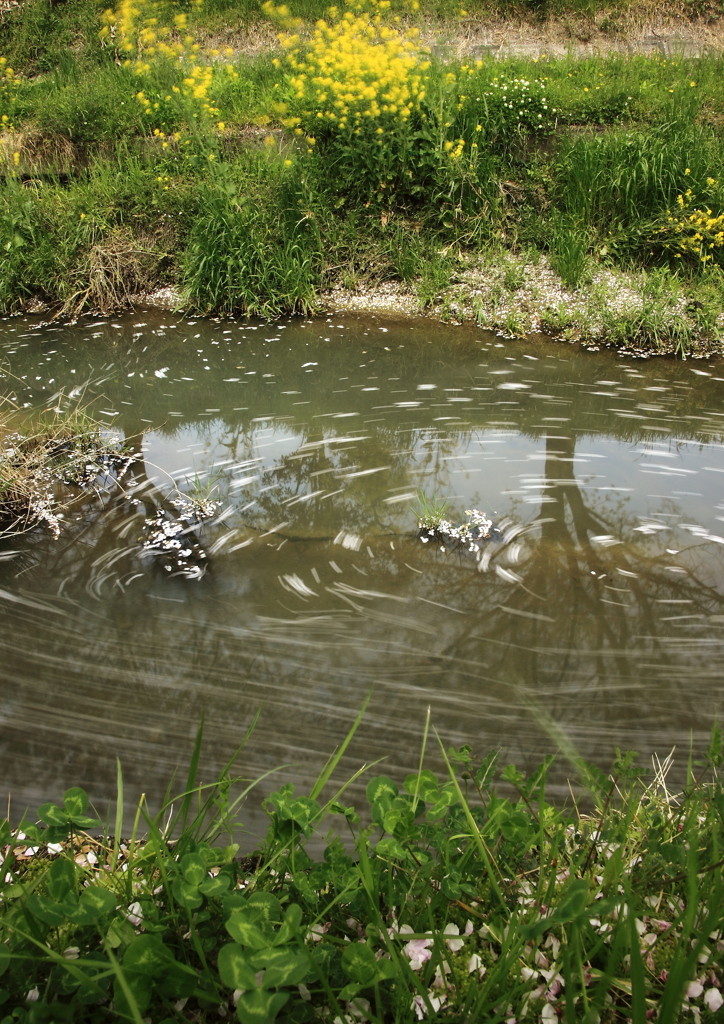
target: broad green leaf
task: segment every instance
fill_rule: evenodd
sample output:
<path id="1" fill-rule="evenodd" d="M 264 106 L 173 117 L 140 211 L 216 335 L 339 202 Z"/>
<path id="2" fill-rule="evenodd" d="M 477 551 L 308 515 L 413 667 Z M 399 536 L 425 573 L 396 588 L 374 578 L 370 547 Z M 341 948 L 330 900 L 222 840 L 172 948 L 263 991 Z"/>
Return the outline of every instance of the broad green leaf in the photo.
<path id="1" fill-rule="evenodd" d="M 412 796 L 416 794 L 426 802 L 430 802 L 437 793 L 439 786 L 439 781 L 436 775 L 427 768 L 419 773 L 419 784 L 418 781 L 418 773 L 413 773 L 407 776 L 404 781 L 404 788 L 407 793 Z"/>
<path id="2" fill-rule="evenodd" d="M 25 842 L 39 843 L 45 841 L 45 832 L 35 823 L 23 820 L 18 827 L 18 831 L 22 832 L 26 837 Z M 67 830 L 67 819 L 64 817 L 64 823 Z M 45 806 L 55 806 L 53 805 L 42 805 Z M 41 817 L 39 812 L 38 817 Z"/>
<path id="3" fill-rule="evenodd" d="M 235 843 L 232 843 L 220 849 L 219 848 L 215 848 L 214 852 L 220 860 L 219 862 L 223 864 L 230 864 L 234 859 L 240 848 L 239 844 Z"/>
<path id="4" fill-rule="evenodd" d="M 262 983 L 263 989 L 272 989 L 292 985 L 301 981 L 308 974 L 310 967 L 310 962 L 306 953 L 288 948 L 272 948 L 256 954 L 252 957 L 252 965 L 257 969 L 266 968 Z"/>
<path id="5" fill-rule="evenodd" d="M 25 890 L 24 886 L 16 882 L 8 885 L 2 889 L 2 897 L 3 901 L 7 901 L 17 899 L 25 896 Z"/>
<path id="6" fill-rule="evenodd" d="M 218 896 L 229 889 L 230 881 L 228 875 L 220 874 L 214 877 L 209 877 L 198 886 L 200 892 L 208 897 Z"/>
<path id="7" fill-rule="evenodd" d="M 386 776 L 378 776 L 370 781 L 366 788 L 366 793 L 368 801 L 372 804 L 383 802 L 388 803 L 398 796 L 398 788 L 392 779 Z"/>
<path id="8" fill-rule="evenodd" d="M 48 893 L 52 898 L 58 901 L 75 888 L 75 866 L 72 861 L 64 856 L 60 856 L 53 863 L 46 877 L 45 882 Z"/>
<path id="9" fill-rule="evenodd" d="M 330 813 L 343 815 L 350 823 L 354 824 L 358 823 L 360 819 L 353 806 L 346 806 L 338 801 L 332 801 L 329 806 Z"/>
<path id="10" fill-rule="evenodd" d="M 462 894 L 462 888 L 458 880 L 450 875 L 443 877 L 441 884 L 441 889 L 446 898 L 450 900 L 459 900 Z"/>
<path id="11" fill-rule="evenodd" d="M 298 934 L 303 915 L 301 907 L 297 904 L 291 904 L 288 908 L 285 915 L 284 920 L 274 938 L 275 945 L 280 945 L 289 942 Z"/>
<path id="12" fill-rule="evenodd" d="M 357 983 L 351 982 L 340 990 L 338 998 L 345 1001 L 351 1001 L 361 990 L 365 986 L 361 986 Z"/>
<path id="13" fill-rule="evenodd" d="M 375 851 L 379 856 L 387 858 L 405 859 L 407 854 L 404 848 L 397 840 L 392 837 L 385 837 L 376 844 Z"/>
<path id="14" fill-rule="evenodd" d="M 187 969 L 177 961 L 173 961 L 166 969 L 156 983 L 156 992 L 163 997 L 172 1000 L 191 996 L 196 989 L 199 979 L 195 971 Z"/>
<path id="15" fill-rule="evenodd" d="M 253 990 L 257 987 L 256 978 L 256 970 L 250 965 L 248 956 L 237 943 L 228 943 L 221 948 L 218 958 L 218 968 L 220 977 L 224 984 L 233 989 Z"/>
<path id="16" fill-rule="evenodd" d="M 199 889 L 197 885 L 192 885 L 180 878 L 176 878 L 172 885 L 173 896 L 180 905 L 188 909 L 195 909 L 201 906 L 203 902 L 203 897 L 199 894 Z"/>
<path id="17" fill-rule="evenodd" d="M 124 918 L 115 917 L 113 918 L 106 934 L 106 940 L 112 949 L 117 949 L 123 946 L 129 946 L 137 937 L 133 926 Z"/>
<path id="18" fill-rule="evenodd" d="M 345 971 L 352 981 L 356 982 L 363 986 L 372 985 L 377 973 L 377 961 L 371 948 L 363 943 L 352 943 L 345 948 L 342 958 L 342 965 Z"/>
<path id="19" fill-rule="evenodd" d="M 38 808 L 38 816 L 40 820 L 49 825 L 62 826 L 68 829 L 69 825 L 69 818 L 67 813 L 56 805 L 52 803 L 45 803 Z"/>
<path id="20" fill-rule="evenodd" d="M 184 881 L 190 885 L 199 886 L 208 876 L 206 862 L 203 857 L 197 854 L 188 854 L 181 859 L 180 868 L 184 878 Z"/>
<path id="21" fill-rule="evenodd" d="M 437 798 L 428 809 L 427 813 L 429 820 L 436 820 L 442 818 L 454 801 L 454 794 L 449 791 L 444 791 L 441 793 L 437 794 Z"/>
<path id="22" fill-rule="evenodd" d="M 246 901 L 246 905 L 249 909 L 253 909 L 255 913 L 253 920 L 262 919 L 267 922 L 277 922 L 281 919 L 282 913 L 282 906 L 279 900 L 273 894 L 264 892 L 258 892 L 251 894 Z"/>
<path id="23" fill-rule="evenodd" d="M 81 893 L 80 900 L 81 906 L 91 908 L 100 915 L 111 912 L 116 907 L 116 898 L 109 890 L 99 885 L 90 885 Z"/>
<path id="24" fill-rule="evenodd" d="M 89 799 L 85 790 L 79 787 L 74 787 L 65 791 L 64 796 L 64 807 L 68 817 L 75 819 L 84 815 L 89 803 Z"/>
<path id="25" fill-rule="evenodd" d="M 319 815 L 321 809 L 318 802 L 308 797 L 300 797 L 280 807 L 280 819 L 291 821 L 305 831 L 311 828 L 311 823 L 314 818 Z"/>
<path id="26" fill-rule="evenodd" d="M 502 820 L 500 824 L 500 831 L 504 838 L 508 840 L 522 840 L 526 838 L 531 829 L 531 824 L 530 819 L 526 813 L 519 809 L 511 810 Z"/>
<path id="27" fill-rule="evenodd" d="M 246 992 L 241 996 L 237 1005 L 237 1015 L 241 1024 L 271 1024 L 280 1010 L 285 1004 L 289 997 L 289 993 L 283 992 L 272 993 L 261 990 L 255 990 L 250 992 Z"/>
<path id="28" fill-rule="evenodd" d="M 88 905 L 83 906 L 79 903 L 67 913 L 67 919 L 77 925 L 83 926 L 96 924 L 100 919 L 102 915 L 94 908 Z"/>
<path id="29" fill-rule="evenodd" d="M 397 967 L 390 959 L 382 958 L 376 962 L 376 981 L 397 979 L 399 977 L 399 973 Z"/>
<path id="30" fill-rule="evenodd" d="M 271 944 L 270 940 L 258 926 L 250 920 L 244 909 L 238 909 L 233 911 L 225 926 L 232 938 L 246 947 L 257 950 L 265 948 Z"/>
<path id="31" fill-rule="evenodd" d="M 10 844 L 12 837 L 12 831 L 8 821 L 5 819 L 0 822 L 0 846 L 5 846 Z"/>
<path id="32" fill-rule="evenodd" d="M 32 893 L 27 899 L 25 905 L 26 910 L 36 919 L 54 927 L 60 927 L 66 923 L 66 915 L 60 904 L 44 896 L 38 896 Z"/>
<path id="33" fill-rule="evenodd" d="M 155 975 L 175 961 L 171 952 L 166 948 L 161 939 L 154 935 L 144 934 L 137 937 L 128 948 L 122 961 L 124 970 L 139 971 L 146 975 Z"/>
<path id="34" fill-rule="evenodd" d="M 388 833 L 393 833 L 401 826 L 412 826 L 414 823 L 414 815 L 412 807 L 412 802 L 407 799 L 396 798 L 393 802 L 392 806 L 384 810 L 384 813 L 380 816 L 376 814 L 374 816 Z M 376 812 L 382 805 L 378 804 L 374 807 Z"/>
<path id="35" fill-rule="evenodd" d="M 131 993 L 135 1006 L 135 1014 L 117 977 L 114 983 L 114 1007 L 116 1014 L 131 1020 L 138 1020 L 137 1013 L 143 1014 L 150 1004 L 154 987 L 154 980 L 149 974 L 135 970 L 128 970 L 122 969 L 125 981 Z"/>
<path id="36" fill-rule="evenodd" d="M 71 823 L 74 828 L 86 830 L 90 829 L 99 828 L 102 824 L 100 819 L 83 815 L 81 815 L 73 818 Z"/>

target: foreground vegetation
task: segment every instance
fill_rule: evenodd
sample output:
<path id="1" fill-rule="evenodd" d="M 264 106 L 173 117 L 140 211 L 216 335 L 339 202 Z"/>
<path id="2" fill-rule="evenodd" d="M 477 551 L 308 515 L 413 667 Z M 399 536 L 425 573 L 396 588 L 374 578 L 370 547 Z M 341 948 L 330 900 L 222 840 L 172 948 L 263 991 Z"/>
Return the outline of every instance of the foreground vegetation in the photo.
<path id="1" fill-rule="evenodd" d="M 102 822 L 89 813 L 87 794 L 77 787 L 38 809 L 39 823 L 24 821 L 16 832 L 4 823 L 0 977 L 3 1021 L 210 1021 L 235 1015 L 241 1022 L 521 1021 L 716 1021 L 723 1003 L 724 904 L 722 888 L 722 736 L 716 729 L 704 762 L 690 764 L 685 789 L 674 792 L 667 785 L 668 760 L 645 780 L 631 755 L 617 758 L 610 776 L 573 759 L 591 813 L 554 807 L 545 797 L 549 760 L 527 779 L 511 766 L 500 771 L 495 755 L 479 760 L 468 747 L 439 751 L 440 777 L 425 766 L 425 742 L 418 769 L 400 783 L 365 770 L 367 805 L 357 812 L 331 780 L 354 729 L 304 797 L 291 784 L 281 785 L 264 803 L 270 822 L 266 836 L 252 856 L 238 857 L 238 811 L 254 783 L 235 777 L 232 761 L 212 786 L 198 782 L 199 734 L 185 790 L 151 817 L 143 800 L 125 842 L 121 766 L 115 820 L 95 839 Z M 323 856 L 310 856 L 305 847 L 324 838 Z"/>
<path id="2" fill-rule="evenodd" d="M 174 285 L 188 308 L 201 311 L 273 313 L 316 309 L 325 290 L 338 286 L 357 289 L 392 280 L 416 294 L 421 304 L 453 317 L 476 316 L 483 325 L 514 335 L 531 329 L 661 351 L 713 350 L 722 332 L 724 229 L 723 145 L 724 56 L 667 59 L 638 56 L 446 61 L 429 54 L 418 38 L 430 17 L 467 22 L 484 14 L 439 6 L 391 8 L 387 0 L 351 0 L 322 19 L 311 0 L 291 8 L 266 3 L 262 12 L 241 0 L 209 0 L 210 5 L 124 0 L 105 14 L 90 0 L 73 0 L 50 10 L 44 0 L 29 0 L 0 20 L 0 106 L 3 173 L 0 185 L 0 308 L 13 311 L 41 299 L 74 316 L 84 308 L 115 309 L 162 285 Z M 265 24 L 268 44 L 274 21 L 280 41 L 251 56 L 240 51 L 240 36 Z M 594 4 L 585 15 L 604 24 Z M 716 5 L 693 12 L 717 16 Z"/>

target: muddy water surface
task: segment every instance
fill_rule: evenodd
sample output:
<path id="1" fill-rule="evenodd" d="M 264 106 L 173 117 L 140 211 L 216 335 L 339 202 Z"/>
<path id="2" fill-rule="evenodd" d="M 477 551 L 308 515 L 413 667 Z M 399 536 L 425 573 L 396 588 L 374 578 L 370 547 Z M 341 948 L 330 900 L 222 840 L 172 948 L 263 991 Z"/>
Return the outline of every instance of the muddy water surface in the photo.
<path id="1" fill-rule="evenodd" d="M 385 756 L 387 773 L 402 774 L 416 766 L 426 709 L 446 743 L 501 748 L 508 759 L 529 768 L 564 735 L 583 755 L 607 765 L 616 746 L 665 755 L 676 745 L 682 767 L 691 743 L 700 752 L 724 698 L 724 365 L 635 361 L 546 342 L 508 342 L 476 330 L 418 321 L 341 319 L 263 323 L 193 321 L 155 311 L 105 322 L 87 318 L 73 328 L 42 327 L 22 318 L 0 322 L 0 352 L 15 376 L 6 382 L 28 414 L 80 395 L 140 456 L 122 486 L 70 510 L 59 540 L 42 531 L 5 541 L 0 552 L 0 765 L 17 813 L 75 783 L 87 786 L 102 807 L 114 791 L 116 754 L 121 756 L 131 799 L 143 791 L 158 802 L 175 767 L 186 763 L 199 720 L 206 719 L 206 778 L 231 754 L 260 705 L 262 714 L 241 764 L 250 777 L 289 762 L 283 777 L 307 781 L 342 737 L 370 689 L 370 708 L 343 764 L 349 773 L 363 761 Z M 142 549 L 148 518 L 173 516 L 177 492 L 209 493 L 220 502 L 214 517 L 185 537 L 207 567 L 201 578 L 188 578 Z M 449 502 L 448 517 L 462 522 L 466 508 L 489 513 L 500 529 L 478 558 L 418 541 L 412 507 L 417 492 Z M 570 771 L 562 761 L 556 779 L 562 791 Z"/>

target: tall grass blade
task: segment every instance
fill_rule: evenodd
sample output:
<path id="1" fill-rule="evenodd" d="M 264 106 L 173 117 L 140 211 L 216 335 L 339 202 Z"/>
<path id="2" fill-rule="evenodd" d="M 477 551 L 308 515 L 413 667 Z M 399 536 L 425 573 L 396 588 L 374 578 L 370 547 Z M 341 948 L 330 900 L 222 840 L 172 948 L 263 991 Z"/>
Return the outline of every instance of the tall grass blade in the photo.
<path id="1" fill-rule="evenodd" d="M 126 979 L 122 968 L 118 960 L 115 956 L 111 948 L 106 943 L 106 954 L 110 962 L 119 985 L 128 1004 L 134 1024 L 145 1024 L 134 995 Z"/>
<path id="2" fill-rule="evenodd" d="M 336 750 L 328 760 L 318 777 L 310 793 L 311 799 L 316 799 L 323 789 L 345 752 L 357 730 L 365 713 L 372 695 L 371 690 L 365 699 L 361 708 L 341 745 Z"/>
<path id="3" fill-rule="evenodd" d="M 185 788 L 185 794 L 182 805 L 181 812 L 181 825 L 183 830 L 186 830 L 191 801 L 195 790 L 201 751 L 204 724 L 203 717 L 197 730 Z"/>
<path id="4" fill-rule="evenodd" d="M 627 922 L 629 933 L 629 945 L 632 1003 L 632 1020 L 645 1022 L 646 1015 L 645 973 L 639 938 L 635 909 L 631 891 L 629 886 L 626 905 L 628 909 Z"/>
<path id="5" fill-rule="evenodd" d="M 417 778 L 413 795 L 413 804 L 416 805 L 418 800 L 420 786 L 424 760 L 429 732 L 431 717 L 431 706 L 428 705 L 424 728 L 419 761 L 418 768 Z"/>
<path id="6" fill-rule="evenodd" d="M 471 837 L 477 846 L 487 872 L 490 883 L 502 907 L 507 907 L 496 876 L 500 874 L 497 864 L 495 864 L 495 872 L 493 868 L 494 860 L 472 815 L 467 801 L 462 791 L 441 739 L 436 729 L 435 734 L 451 780 L 471 832 Z"/>
<path id="7" fill-rule="evenodd" d="M 117 757 L 117 785 L 116 808 L 114 828 L 114 835 L 113 850 L 110 863 L 110 869 L 112 873 L 115 869 L 120 851 L 120 845 L 122 840 L 124 808 L 124 789 L 121 759 Z"/>

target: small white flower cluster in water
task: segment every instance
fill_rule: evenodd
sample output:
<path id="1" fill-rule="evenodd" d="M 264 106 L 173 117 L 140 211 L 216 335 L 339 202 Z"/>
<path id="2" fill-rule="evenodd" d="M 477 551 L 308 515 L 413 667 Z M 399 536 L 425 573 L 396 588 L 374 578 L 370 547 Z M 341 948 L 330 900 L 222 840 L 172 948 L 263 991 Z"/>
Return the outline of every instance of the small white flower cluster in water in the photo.
<path id="1" fill-rule="evenodd" d="M 439 518 L 432 516 L 425 516 L 418 521 L 421 542 L 426 543 L 432 540 L 438 540 L 456 547 L 460 544 L 472 553 L 479 552 L 480 548 L 478 541 L 490 539 L 492 528 L 492 520 L 483 513 L 476 509 L 466 510 L 465 515 L 469 517 L 469 521 L 456 526 L 444 518 Z"/>
<path id="2" fill-rule="evenodd" d="M 160 508 L 154 517 L 147 518 L 144 525 L 147 533 L 143 546 L 143 552 L 161 557 L 163 568 L 166 572 L 192 579 L 199 579 L 205 574 L 207 555 L 193 534 L 194 528 L 204 520 L 213 517 L 221 504 L 208 498 L 195 500 L 182 495 L 170 502 L 179 512 L 178 518 L 172 520 L 166 510 Z"/>

